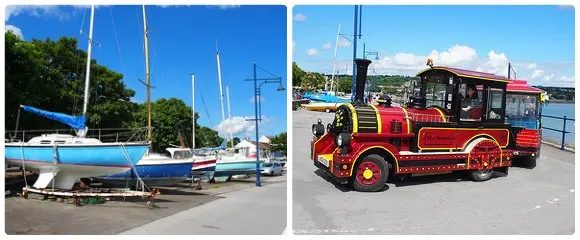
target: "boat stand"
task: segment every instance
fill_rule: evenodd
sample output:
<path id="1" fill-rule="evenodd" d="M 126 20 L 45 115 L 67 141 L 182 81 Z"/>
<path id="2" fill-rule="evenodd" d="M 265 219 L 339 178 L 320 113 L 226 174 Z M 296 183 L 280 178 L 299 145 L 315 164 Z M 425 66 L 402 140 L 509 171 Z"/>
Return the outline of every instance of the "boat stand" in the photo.
<path id="1" fill-rule="evenodd" d="M 150 208 L 154 208 L 154 200 L 155 196 L 160 195 L 159 189 L 154 189 L 150 192 L 140 191 L 133 191 L 129 189 L 117 189 L 113 188 L 109 189 L 92 189 L 74 190 L 52 189 L 39 189 L 26 186 L 19 195 L 24 199 L 28 199 L 28 194 L 33 193 L 43 195 L 44 199 L 48 199 L 49 196 L 71 198 L 73 198 L 73 203 L 77 206 L 81 206 L 81 199 L 85 198 L 96 197 L 108 198 L 111 197 L 140 197 L 147 200 L 146 205 Z"/>

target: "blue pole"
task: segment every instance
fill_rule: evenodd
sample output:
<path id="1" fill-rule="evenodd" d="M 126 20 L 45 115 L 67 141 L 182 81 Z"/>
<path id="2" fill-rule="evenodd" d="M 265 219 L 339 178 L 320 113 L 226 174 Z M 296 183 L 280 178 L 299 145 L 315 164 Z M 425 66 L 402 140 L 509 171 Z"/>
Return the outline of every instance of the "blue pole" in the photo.
<path id="1" fill-rule="evenodd" d="M 254 81 L 255 103 L 255 118 L 256 138 L 256 186 L 259 187 L 261 186 L 260 177 L 259 155 L 259 139 L 258 124 L 259 126 L 258 117 L 258 100 L 257 102 L 258 96 L 257 92 L 258 90 L 257 84 L 256 69 L 256 64 L 254 61 Z"/>
<path id="2" fill-rule="evenodd" d="M 354 25 L 353 44 L 353 69 L 352 74 L 353 72 L 352 78 L 351 97 L 351 101 L 354 101 L 355 94 L 356 78 L 356 65 L 354 61 L 356 59 L 357 45 L 357 35 L 358 35 L 357 31 L 358 11 L 358 5 L 355 5 L 354 18 Z"/>
<path id="3" fill-rule="evenodd" d="M 564 150 L 565 148 L 565 141 L 566 127 L 566 123 L 567 119 L 565 115 L 563 119 L 564 123 L 563 124 L 562 137 L 561 150 Z"/>

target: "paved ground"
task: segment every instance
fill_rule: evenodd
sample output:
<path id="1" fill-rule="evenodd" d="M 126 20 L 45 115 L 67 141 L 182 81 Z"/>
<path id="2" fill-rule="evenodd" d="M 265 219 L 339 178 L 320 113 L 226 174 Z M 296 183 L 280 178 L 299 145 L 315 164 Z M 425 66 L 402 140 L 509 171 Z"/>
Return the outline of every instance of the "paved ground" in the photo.
<path id="1" fill-rule="evenodd" d="M 230 181 L 226 183 L 204 184 L 202 190 L 195 190 L 186 186 L 160 189 L 162 194 L 156 200 L 156 209 L 150 209 L 145 206 L 145 202 L 138 198 L 130 201 L 112 201 L 102 204 L 77 207 L 69 203 L 63 203 L 41 200 L 40 196 L 30 195 L 29 199 L 25 200 L 14 194 L 15 190 L 20 188 L 13 186 L 7 186 L 7 190 L 12 188 L 13 194 L 5 198 L 5 217 L 6 221 L 5 230 L 6 234 L 55 234 L 59 235 L 80 234 L 85 235 L 108 234 L 116 234 L 186 210 L 193 209 L 217 200 L 231 203 L 230 206 L 222 208 L 214 214 L 225 216 L 232 213 L 226 212 L 242 203 L 246 202 L 243 195 L 237 196 L 235 191 L 250 191 L 255 184 L 253 178 Z M 268 189 L 277 187 L 270 187 L 270 184 L 277 183 L 278 188 L 284 188 L 282 198 L 286 200 L 286 185 L 278 182 L 286 182 L 286 176 L 281 177 L 262 177 L 262 182 Z M 283 200 L 284 215 L 280 217 L 282 224 L 286 226 L 286 201 Z M 199 214 L 191 217 L 200 218 Z M 189 226 L 184 229 L 194 229 Z M 207 214 L 201 217 L 206 218 Z"/>
<path id="2" fill-rule="evenodd" d="M 141 226 L 121 234 L 158 235 L 180 234 L 183 235 L 207 235 L 211 234 L 228 235 L 279 235 L 283 233 L 286 227 L 287 212 L 286 201 L 287 192 L 286 181 L 274 183 L 263 183 L 261 188 L 253 186 L 245 189 L 226 193 L 221 195 L 222 199 L 217 200 L 199 207 L 193 208 L 179 213 Z M 278 177 L 284 179 L 287 177 Z"/>
<path id="3" fill-rule="evenodd" d="M 304 110 L 293 111 L 293 229 L 294 234 L 541 234 L 571 234 L 575 233 L 574 202 L 574 153 L 561 151 L 546 145 L 542 146 L 542 154 L 535 169 L 511 168 L 507 177 L 498 177 L 485 182 L 471 182 L 462 174 L 418 177 L 395 183 L 387 183 L 388 187 L 384 192 L 364 193 L 352 191 L 348 188 L 331 183 L 328 177 L 317 171 L 309 157 L 309 141 L 312 137 L 311 126 L 320 117 L 325 125 L 333 119 L 333 114 L 311 112 Z"/>

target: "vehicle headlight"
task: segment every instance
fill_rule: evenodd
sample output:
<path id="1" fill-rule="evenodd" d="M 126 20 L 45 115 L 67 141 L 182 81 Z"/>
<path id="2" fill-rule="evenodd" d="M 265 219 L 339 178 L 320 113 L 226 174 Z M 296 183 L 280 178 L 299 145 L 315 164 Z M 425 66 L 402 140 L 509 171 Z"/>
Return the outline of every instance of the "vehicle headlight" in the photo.
<path id="1" fill-rule="evenodd" d="M 338 146 L 342 147 L 343 142 L 343 138 L 342 134 L 338 136 L 337 143 Z"/>

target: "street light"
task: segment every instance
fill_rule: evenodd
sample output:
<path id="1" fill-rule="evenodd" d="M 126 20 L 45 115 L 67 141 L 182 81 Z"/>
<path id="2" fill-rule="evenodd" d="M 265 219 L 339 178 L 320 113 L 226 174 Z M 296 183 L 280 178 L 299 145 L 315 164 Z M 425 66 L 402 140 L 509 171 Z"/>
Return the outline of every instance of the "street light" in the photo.
<path id="1" fill-rule="evenodd" d="M 254 69 L 254 79 L 247 79 L 244 81 L 254 81 L 254 85 L 255 113 L 255 119 L 249 119 L 246 121 L 255 121 L 256 137 L 256 186 L 259 187 L 261 186 L 260 177 L 260 164 L 259 155 L 260 157 L 259 148 L 259 130 L 258 126 L 261 121 L 261 85 L 269 83 L 279 83 L 279 87 L 278 87 L 277 91 L 284 91 L 285 89 L 282 84 L 282 77 L 270 78 L 266 78 L 258 79 L 256 75 L 256 69 L 257 67 L 255 62 L 253 63 Z M 257 82 L 259 81 L 262 81 L 258 86 Z"/>
<path id="2" fill-rule="evenodd" d="M 367 59 L 367 56 L 372 55 L 376 56 L 375 57 L 375 60 L 379 60 L 379 53 L 377 52 L 370 52 L 366 51 L 366 43 L 363 43 L 363 58 L 366 59 Z"/>

